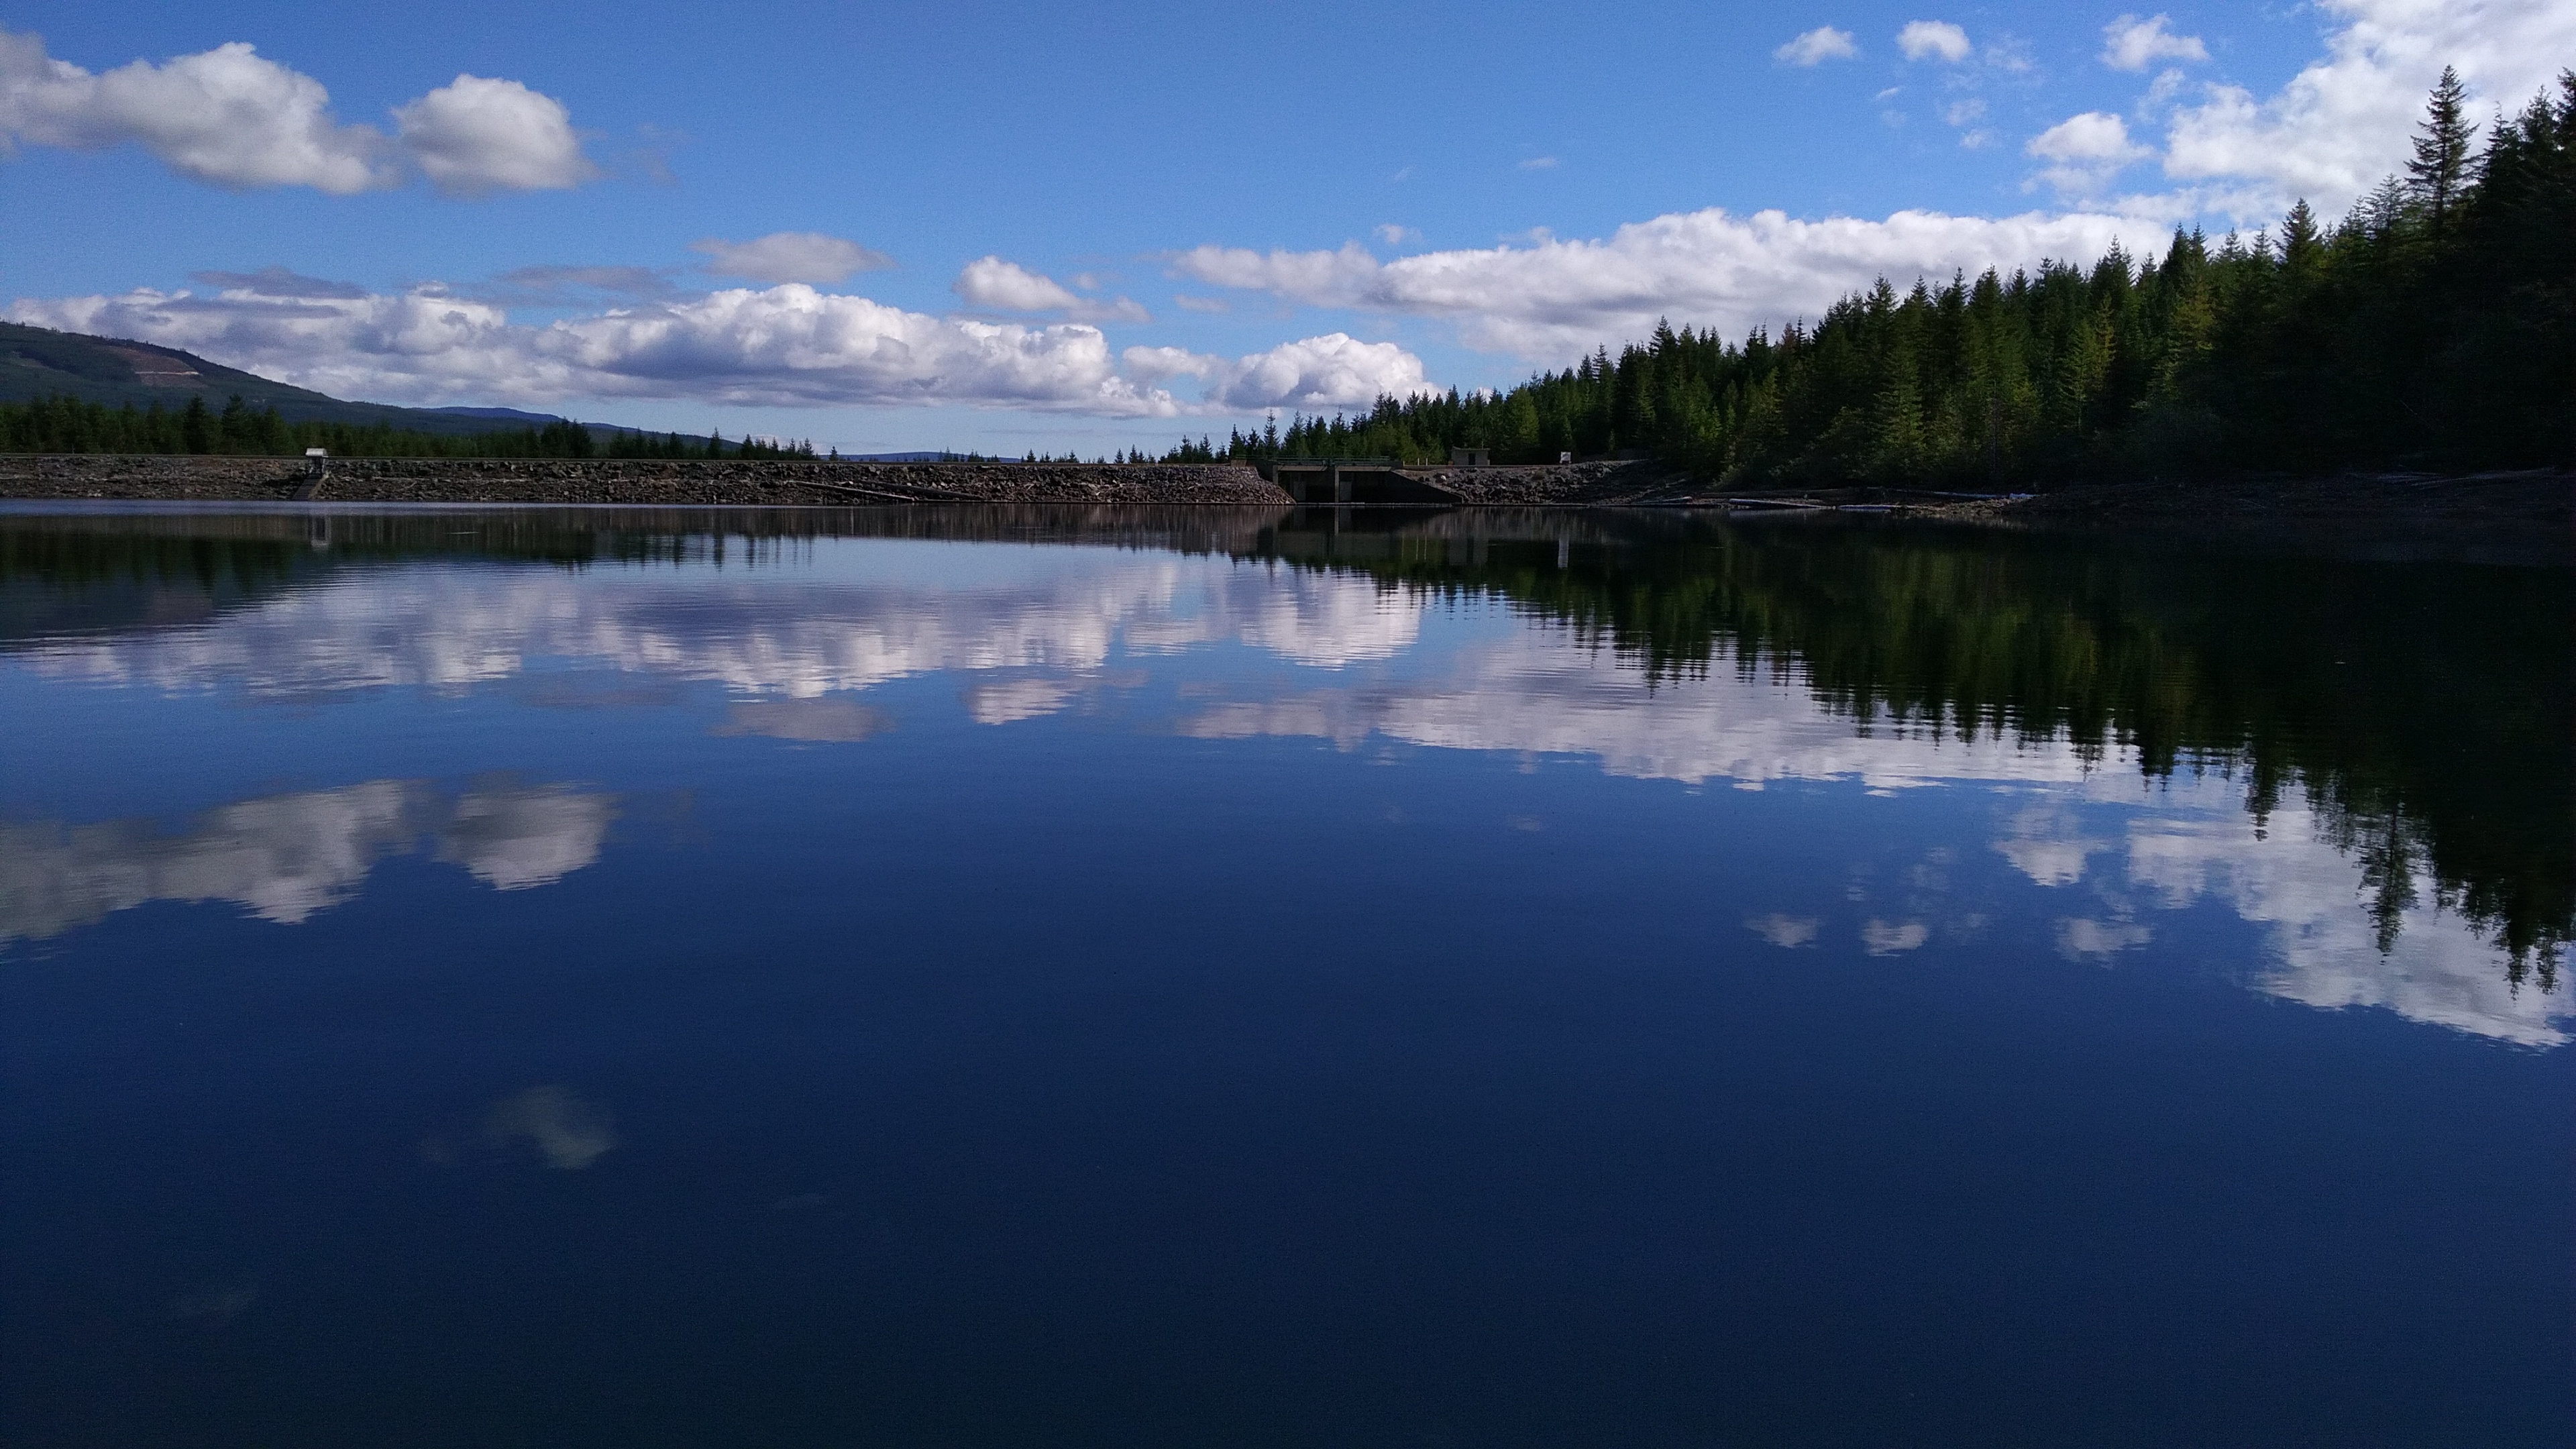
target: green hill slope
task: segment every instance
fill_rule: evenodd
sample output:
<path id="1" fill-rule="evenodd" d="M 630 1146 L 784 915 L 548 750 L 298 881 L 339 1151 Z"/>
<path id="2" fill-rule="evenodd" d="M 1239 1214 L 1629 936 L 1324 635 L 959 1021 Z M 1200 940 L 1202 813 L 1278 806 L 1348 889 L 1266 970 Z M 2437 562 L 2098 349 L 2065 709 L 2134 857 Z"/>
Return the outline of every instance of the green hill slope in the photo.
<path id="1" fill-rule="evenodd" d="M 140 409 L 156 401 L 173 411 L 186 407 L 190 396 L 201 396 L 218 411 L 236 394 L 256 410 L 273 407 L 289 422 L 317 421 L 463 435 L 556 422 L 556 415 L 494 408 L 421 409 L 341 400 L 214 363 L 184 351 L 144 343 L 0 322 L 0 402 L 22 402 L 60 394 L 113 407 L 129 403 Z"/>

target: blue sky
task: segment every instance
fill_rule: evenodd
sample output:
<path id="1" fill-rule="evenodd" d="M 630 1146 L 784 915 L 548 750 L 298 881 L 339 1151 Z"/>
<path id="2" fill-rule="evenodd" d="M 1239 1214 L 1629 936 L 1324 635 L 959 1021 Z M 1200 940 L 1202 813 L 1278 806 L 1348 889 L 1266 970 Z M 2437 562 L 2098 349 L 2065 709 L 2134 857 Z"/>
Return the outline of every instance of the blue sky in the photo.
<path id="1" fill-rule="evenodd" d="M 2176 221 L 2257 225 L 2301 193 L 2333 212 L 2400 162 L 2422 92 L 2448 61 L 2482 101 L 2519 106 L 2576 47 L 2576 7 L 2536 0 L 2446 6 L 2403 0 L 2125 11 L 2116 6 L 1309 5 L 487 6 L 0 4 L 0 296 L 16 319 L 150 338 L 351 397 L 524 405 L 649 426 L 786 434 L 854 450 L 924 446 L 1106 450 L 1421 386 L 1498 386 L 1671 317 L 1735 331 L 1812 312 L 1867 279 L 2157 244 Z M 801 233 L 747 254 L 721 246 Z"/>

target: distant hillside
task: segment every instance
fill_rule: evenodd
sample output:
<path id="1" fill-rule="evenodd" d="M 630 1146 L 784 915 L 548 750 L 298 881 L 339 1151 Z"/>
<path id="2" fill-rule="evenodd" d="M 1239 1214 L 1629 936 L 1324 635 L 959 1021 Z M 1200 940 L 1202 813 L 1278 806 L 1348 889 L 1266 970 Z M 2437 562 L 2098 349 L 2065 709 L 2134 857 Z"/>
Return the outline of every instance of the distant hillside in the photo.
<path id="1" fill-rule="evenodd" d="M 0 402 L 23 402 L 59 394 L 113 407 L 129 403 L 141 410 L 155 401 L 174 411 L 185 407 L 191 396 L 202 396 L 210 408 L 221 409 L 234 394 L 256 409 L 274 407 L 285 420 L 384 426 L 427 433 L 469 435 L 505 428 L 539 427 L 560 420 L 556 415 L 501 408 L 411 408 L 341 400 L 216 364 L 187 352 L 135 341 L 92 336 L 0 322 Z"/>

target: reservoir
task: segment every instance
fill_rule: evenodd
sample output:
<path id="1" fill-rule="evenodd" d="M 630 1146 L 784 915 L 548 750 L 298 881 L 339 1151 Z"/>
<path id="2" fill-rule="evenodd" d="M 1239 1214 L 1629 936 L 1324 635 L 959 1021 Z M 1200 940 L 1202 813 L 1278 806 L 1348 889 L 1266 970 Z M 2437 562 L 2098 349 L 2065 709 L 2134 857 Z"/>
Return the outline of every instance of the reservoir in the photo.
<path id="1" fill-rule="evenodd" d="M 9 1446 L 2564 1444 L 2576 1399 L 2576 1001 L 2563 946 L 2576 926 L 2576 571 L 2519 558 L 1698 512 L 1230 508 L 412 509 L 24 505 L 0 511 L 0 1433 Z"/>

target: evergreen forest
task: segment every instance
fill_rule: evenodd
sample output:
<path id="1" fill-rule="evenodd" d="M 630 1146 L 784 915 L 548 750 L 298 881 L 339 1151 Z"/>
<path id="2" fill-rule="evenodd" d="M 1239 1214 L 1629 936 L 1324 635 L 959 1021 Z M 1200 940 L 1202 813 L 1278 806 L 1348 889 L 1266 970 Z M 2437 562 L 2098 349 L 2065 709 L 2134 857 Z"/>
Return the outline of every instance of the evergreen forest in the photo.
<path id="1" fill-rule="evenodd" d="M 2461 470 L 2566 465 L 2576 444 L 2576 71 L 2478 139 L 2457 76 L 2447 69 L 2430 99 L 2409 166 L 2332 224 L 2300 201 L 2277 227 L 2250 236 L 2176 232 L 2160 256 L 2113 251 L 2088 268 L 2061 263 L 1898 288 L 1886 280 L 1831 307 L 1821 319 L 1732 341 L 1710 332 L 1659 327 L 1651 338 L 1496 393 L 1381 400 L 1361 417 L 1305 418 L 1218 444 L 1184 441 L 1165 460 L 1388 457 L 1407 462 L 1444 461 L 1453 447 L 1488 447 L 1497 463 L 1649 455 L 1734 484 L 1836 482 L 2020 484 L 2181 471 Z"/>
<path id="2" fill-rule="evenodd" d="M 115 406 L 57 395 L 21 403 L 0 402 L 0 453 L 211 454 L 300 457 L 308 448 L 323 447 L 332 457 L 415 457 L 723 459 L 814 458 L 813 444 L 744 438 L 730 443 L 715 431 L 704 437 L 619 431 L 602 436 L 587 425 L 561 419 L 539 426 L 456 434 L 327 421 L 287 421 L 274 407 L 254 408 L 235 395 L 220 411 L 194 395 L 184 408 Z"/>

